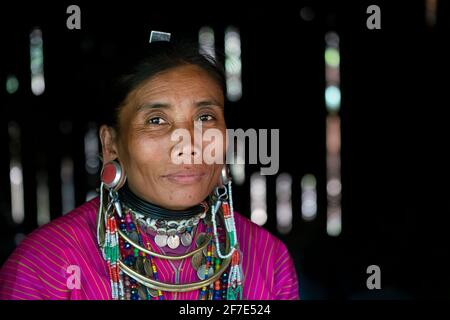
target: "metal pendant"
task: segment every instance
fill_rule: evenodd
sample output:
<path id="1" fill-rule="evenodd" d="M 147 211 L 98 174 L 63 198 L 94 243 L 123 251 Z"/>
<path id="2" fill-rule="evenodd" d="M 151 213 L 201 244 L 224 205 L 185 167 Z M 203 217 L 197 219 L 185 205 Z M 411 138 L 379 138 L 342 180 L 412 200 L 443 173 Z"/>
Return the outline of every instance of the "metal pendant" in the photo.
<path id="1" fill-rule="evenodd" d="M 136 258 L 135 271 L 141 274 L 145 274 L 144 263 L 144 257 L 140 256 Z"/>
<path id="2" fill-rule="evenodd" d="M 128 234 L 128 237 L 132 242 L 137 243 L 139 242 L 139 236 L 137 232 L 135 231 L 133 231 Z"/>
<path id="3" fill-rule="evenodd" d="M 153 271 L 150 260 L 148 259 L 144 259 L 143 261 L 143 265 L 144 271 L 146 275 L 152 278 L 153 276 Z"/>
<path id="4" fill-rule="evenodd" d="M 114 205 L 117 213 L 120 218 L 122 217 L 122 211 L 121 206 L 119 201 L 114 201 Z"/>
<path id="5" fill-rule="evenodd" d="M 137 225 L 143 230 L 145 230 L 146 226 L 146 223 L 144 219 L 140 218 L 138 219 L 137 220 Z"/>
<path id="6" fill-rule="evenodd" d="M 199 268 L 202 264 L 203 260 L 203 256 L 202 252 L 198 252 L 192 256 L 191 261 L 192 267 L 196 270 L 200 269 Z"/>
<path id="7" fill-rule="evenodd" d="M 149 293 L 152 297 L 157 297 L 158 295 L 158 291 L 156 289 L 148 288 L 147 289 Z"/>
<path id="8" fill-rule="evenodd" d="M 168 237 L 169 236 L 165 235 L 157 234 L 154 239 L 155 243 L 160 247 L 163 247 L 167 245 Z"/>
<path id="9" fill-rule="evenodd" d="M 180 239 L 178 235 L 172 235 L 174 236 L 169 236 L 167 240 L 167 245 L 170 247 L 168 248 L 174 249 L 178 248 L 178 247 L 180 243 Z"/>
<path id="10" fill-rule="evenodd" d="M 176 235 L 177 233 L 176 229 L 169 229 L 168 231 L 167 229 L 167 234 L 169 237 L 172 236 Z"/>
<path id="11" fill-rule="evenodd" d="M 197 271 L 197 274 L 200 280 L 205 280 L 206 278 L 205 274 L 206 270 L 206 264 L 205 266 L 204 264 L 200 266 Z M 208 278 L 210 277 L 214 274 L 214 270 L 213 267 L 209 267 L 208 272 Z"/>
<path id="12" fill-rule="evenodd" d="M 177 227 L 176 232 L 179 234 L 185 233 L 186 231 L 186 227 L 183 225 L 181 225 Z"/>
<path id="13" fill-rule="evenodd" d="M 203 245 L 206 238 L 206 234 L 202 232 L 203 233 L 198 234 L 196 240 L 195 239 L 197 247 L 201 247 Z"/>
<path id="14" fill-rule="evenodd" d="M 152 235 L 153 232 L 156 232 L 156 228 L 149 226 L 148 226 L 144 229 L 143 229 L 148 235 Z"/>
<path id="15" fill-rule="evenodd" d="M 164 228 L 157 228 L 156 231 L 158 235 L 167 235 L 167 230 Z"/>
<path id="16" fill-rule="evenodd" d="M 192 237 L 190 233 L 186 232 L 184 233 L 180 236 L 180 238 L 182 245 L 186 247 L 191 245 L 192 241 Z"/>
<path id="17" fill-rule="evenodd" d="M 146 286 L 141 285 L 138 290 L 138 293 L 141 300 L 147 300 L 147 291 L 145 287 Z"/>

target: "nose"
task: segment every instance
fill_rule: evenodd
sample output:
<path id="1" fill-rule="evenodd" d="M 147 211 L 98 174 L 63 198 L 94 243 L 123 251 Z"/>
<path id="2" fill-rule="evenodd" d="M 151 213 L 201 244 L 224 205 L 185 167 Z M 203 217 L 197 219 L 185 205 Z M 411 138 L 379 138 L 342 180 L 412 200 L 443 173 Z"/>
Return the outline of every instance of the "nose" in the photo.
<path id="1" fill-rule="evenodd" d="M 172 159 L 175 163 L 180 164 L 180 162 L 184 164 L 200 164 L 202 160 L 201 158 L 202 150 L 202 135 L 201 126 L 199 129 L 197 126 L 191 125 L 192 126 L 182 128 L 177 132 L 177 136 L 182 139 L 174 139 L 178 141 L 174 146 L 171 153 L 172 157 L 176 157 L 176 159 Z"/>
<path id="2" fill-rule="evenodd" d="M 178 157 L 183 157 L 185 154 L 188 155 L 190 150 L 193 150 L 190 152 L 192 157 L 194 157 L 200 153 L 194 145 L 189 146 L 191 147 L 186 148 L 182 148 L 178 153 Z"/>

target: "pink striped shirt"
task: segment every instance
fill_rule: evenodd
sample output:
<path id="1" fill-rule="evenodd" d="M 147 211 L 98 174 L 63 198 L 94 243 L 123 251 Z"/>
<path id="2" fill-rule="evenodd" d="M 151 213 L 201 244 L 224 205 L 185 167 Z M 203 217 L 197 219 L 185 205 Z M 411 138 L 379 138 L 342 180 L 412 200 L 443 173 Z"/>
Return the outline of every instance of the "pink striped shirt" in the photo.
<path id="1" fill-rule="evenodd" d="M 93 300 L 111 299 L 110 281 L 106 264 L 96 243 L 96 215 L 100 199 L 95 198 L 65 215 L 34 231 L 19 245 L 0 270 L 0 299 L 64 299 Z M 244 275 L 243 290 L 243 300 L 290 300 L 299 299 L 296 271 L 291 257 L 284 243 L 259 226 L 235 212 L 237 233 L 242 253 L 242 270 Z M 175 283 L 178 272 L 178 283 L 198 282 L 198 277 L 189 259 L 185 259 L 178 265 L 171 265 L 167 260 L 155 259 L 160 281 Z M 199 289 L 194 291 L 179 293 L 164 292 L 164 298 L 170 300 L 197 300 L 199 295 Z M 80 286 L 74 288 L 73 276 L 79 271 Z M 202 232 L 203 225 L 199 224 L 198 232 Z M 174 268 L 179 268 L 177 273 Z"/>

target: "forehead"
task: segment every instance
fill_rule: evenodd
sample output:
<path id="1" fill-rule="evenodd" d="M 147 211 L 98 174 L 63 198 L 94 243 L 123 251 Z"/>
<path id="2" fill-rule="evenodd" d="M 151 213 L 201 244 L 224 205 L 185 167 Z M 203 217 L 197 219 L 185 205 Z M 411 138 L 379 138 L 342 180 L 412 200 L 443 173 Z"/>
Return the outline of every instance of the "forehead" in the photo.
<path id="1" fill-rule="evenodd" d="M 222 90 L 218 83 L 205 71 L 199 67 L 194 65 L 184 65 L 170 69 L 159 74 L 142 83 L 135 91 L 133 96 L 138 104 L 156 100 L 186 100 L 212 98 L 223 103 L 223 95 Z"/>

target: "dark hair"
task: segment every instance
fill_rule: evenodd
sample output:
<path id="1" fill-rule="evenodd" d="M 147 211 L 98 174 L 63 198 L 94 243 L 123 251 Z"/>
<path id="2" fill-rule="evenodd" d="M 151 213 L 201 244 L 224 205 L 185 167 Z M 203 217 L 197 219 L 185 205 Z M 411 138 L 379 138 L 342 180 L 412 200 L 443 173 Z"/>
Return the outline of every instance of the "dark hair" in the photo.
<path id="1" fill-rule="evenodd" d="M 122 65 L 115 66 L 115 74 L 108 82 L 105 94 L 107 97 L 105 106 L 107 110 L 103 113 L 104 119 L 100 119 L 109 125 L 118 128 L 118 116 L 120 108 L 128 95 L 132 91 L 145 81 L 163 72 L 176 67 L 184 65 L 195 65 L 206 71 L 211 78 L 220 86 L 223 92 L 225 92 L 225 77 L 222 64 L 211 56 L 200 50 L 197 44 L 185 41 L 181 42 L 150 42 L 138 57 L 133 53 L 134 58 L 127 58 L 122 61 Z"/>

